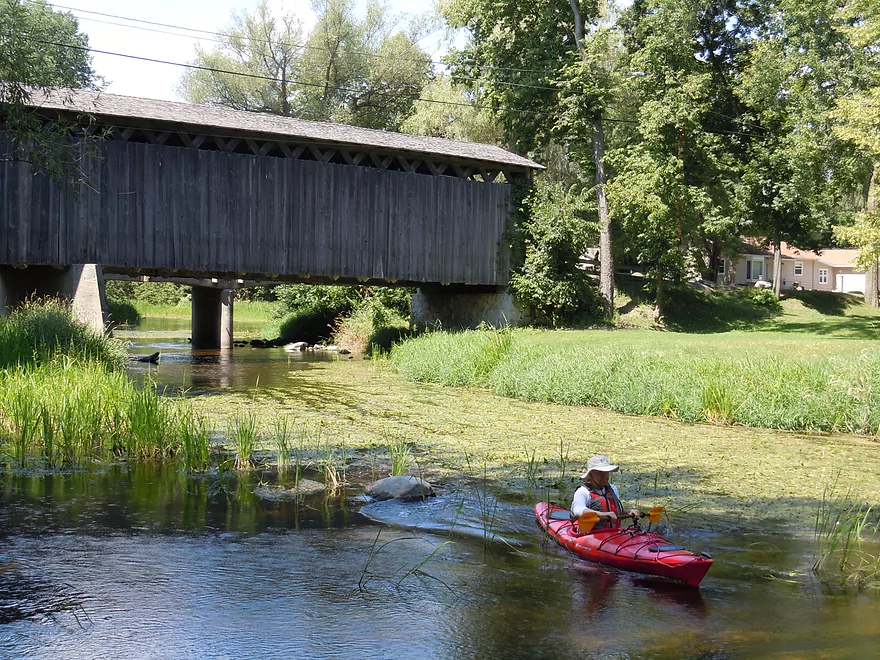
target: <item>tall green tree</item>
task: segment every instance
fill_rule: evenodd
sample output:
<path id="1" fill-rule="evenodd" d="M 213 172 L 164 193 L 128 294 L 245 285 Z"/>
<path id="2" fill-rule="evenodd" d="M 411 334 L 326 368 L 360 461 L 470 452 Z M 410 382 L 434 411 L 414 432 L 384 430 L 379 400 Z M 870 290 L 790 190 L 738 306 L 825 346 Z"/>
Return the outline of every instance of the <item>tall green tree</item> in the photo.
<path id="1" fill-rule="evenodd" d="M 354 0 L 313 0 L 312 9 L 317 13 L 317 24 L 307 36 L 300 21 L 292 13 L 276 17 L 264 1 L 253 12 L 236 14 L 220 45 L 211 51 L 198 47 L 194 63 L 205 68 L 186 71 L 178 86 L 180 93 L 190 101 L 317 120 L 341 122 L 378 129 L 396 129 L 413 110 L 414 100 L 429 79 L 430 57 L 417 46 L 421 33 L 420 23 L 416 22 L 402 28 L 390 19 L 384 6 L 374 1 L 369 3 L 364 19 L 356 16 Z"/>
<path id="2" fill-rule="evenodd" d="M 478 79 L 484 102 L 490 106 L 504 130 L 508 148 L 521 153 L 538 153 L 552 141 L 565 145 L 571 158 L 581 164 L 585 177 L 581 184 L 594 191 L 600 226 L 600 285 L 606 317 L 613 313 L 614 273 L 610 217 L 605 199 L 604 136 L 602 117 L 610 88 L 605 47 L 609 41 L 604 33 L 597 39 L 595 30 L 599 17 L 599 7 L 595 2 L 575 0 L 541 0 L 525 3 L 513 3 L 502 0 L 447 0 L 440 5 L 440 12 L 451 27 L 466 29 L 468 36 L 467 44 L 449 57 L 454 80 Z M 594 174 L 595 184 L 589 183 L 588 174 Z"/>
<path id="3" fill-rule="evenodd" d="M 703 247 L 726 242 L 737 226 L 732 210 L 732 195 L 737 175 L 737 151 L 742 149 L 732 102 L 731 80 L 734 76 L 738 38 L 745 29 L 728 3 L 679 0 L 637 0 L 621 19 L 628 64 L 630 103 L 621 108 L 628 118 L 619 129 L 615 147 L 608 155 L 614 173 L 608 188 L 612 211 L 620 225 L 620 249 L 625 260 L 643 266 L 656 283 L 655 319 L 663 318 L 665 283 L 704 271 Z"/>
<path id="4" fill-rule="evenodd" d="M 463 84 L 455 84 L 449 76 L 439 74 L 423 90 L 413 112 L 401 125 L 401 130 L 407 133 L 499 145 L 505 144 L 503 130 L 488 109 L 483 105 L 479 90 Z"/>
<path id="5" fill-rule="evenodd" d="M 773 289 L 778 295 L 781 285 L 781 241 L 806 249 L 816 249 L 827 243 L 831 232 L 831 224 L 851 174 L 846 149 L 832 131 L 831 111 L 838 99 L 849 95 L 858 84 L 858 74 L 853 64 L 853 51 L 834 18 L 837 7 L 836 0 L 768 0 L 762 4 L 763 21 L 737 87 L 737 93 L 748 107 L 755 123 L 760 125 L 762 137 L 751 141 L 744 162 L 740 200 L 746 234 L 763 237 L 773 245 L 774 256 Z"/>
<path id="6" fill-rule="evenodd" d="M 30 102 L 34 94 L 55 87 L 72 88 L 97 87 L 101 82 L 91 67 L 87 36 L 79 31 L 76 19 L 69 13 L 55 12 L 45 1 L 0 0 L 0 110 L 0 121 L 4 126 L 8 140 L 0 153 L 0 160 L 19 160 L 28 162 L 35 168 L 57 178 L 76 172 L 81 145 L 73 144 L 69 139 L 78 127 L 60 122 L 48 123 L 35 111 Z"/>
<path id="7" fill-rule="evenodd" d="M 859 264 L 868 271 L 865 295 L 868 302 L 880 307 L 880 280 L 878 264 L 880 260 L 880 204 L 878 200 L 880 180 L 880 50 L 880 5 L 870 0 L 849 0 L 838 12 L 836 16 L 840 29 L 847 37 L 856 57 L 862 62 L 862 88 L 838 99 L 831 113 L 834 134 L 863 153 L 871 162 L 870 177 L 865 188 L 865 205 L 851 226 L 842 225 L 835 227 L 835 235 L 859 248 Z"/>

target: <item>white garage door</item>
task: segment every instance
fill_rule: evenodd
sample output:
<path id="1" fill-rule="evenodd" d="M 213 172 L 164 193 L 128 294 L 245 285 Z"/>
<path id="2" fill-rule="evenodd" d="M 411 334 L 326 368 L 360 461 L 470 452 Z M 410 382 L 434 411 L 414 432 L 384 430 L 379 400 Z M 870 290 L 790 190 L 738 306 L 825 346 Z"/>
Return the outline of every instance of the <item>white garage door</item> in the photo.
<path id="1" fill-rule="evenodd" d="M 837 276 L 838 282 L 837 290 L 846 293 L 854 292 L 863 293 L 865 289 L 866 279 L 865 273 L 857 274 L 841 274 Z"/>

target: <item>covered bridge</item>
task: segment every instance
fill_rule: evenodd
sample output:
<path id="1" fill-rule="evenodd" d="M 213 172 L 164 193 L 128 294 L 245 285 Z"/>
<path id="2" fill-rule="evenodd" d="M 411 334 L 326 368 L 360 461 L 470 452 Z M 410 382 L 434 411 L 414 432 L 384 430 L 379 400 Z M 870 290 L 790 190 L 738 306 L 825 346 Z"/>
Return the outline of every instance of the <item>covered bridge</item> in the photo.
<path id="1" fill-rule="evenodd" d="M 92 279 L 100 290 L 102 277 L 168 278 L 194 284 L 194 341 L 197 333 L 196 317 L 203 317 L 209 346 L 223 311 L 222 289 L 249 282 L 370 283 L 419 287 L 423 297 L 416 306 L 430 317 L 436 290 L 483 295 L 505 291 L 511 263 L 504 239 L 510 212 L 510 181 L 531 175 L 540 165 L 494 146 L 425 137 L 206 106 L 118 96 L 92 91 L 59 90 L 31 99 L 40 114 L 75 122 L 100 139 L 83 141 L 82 179 L 56 182 L 20 161 L 0 164 L 0 293 L 11 303 L 32 292 L 77 288 Z M 454 317 L 474 305 L 466 297 L 443 298 L 443 309 Z M 0 133 L 0 152 L 9 153 L 8 139 Z"/>

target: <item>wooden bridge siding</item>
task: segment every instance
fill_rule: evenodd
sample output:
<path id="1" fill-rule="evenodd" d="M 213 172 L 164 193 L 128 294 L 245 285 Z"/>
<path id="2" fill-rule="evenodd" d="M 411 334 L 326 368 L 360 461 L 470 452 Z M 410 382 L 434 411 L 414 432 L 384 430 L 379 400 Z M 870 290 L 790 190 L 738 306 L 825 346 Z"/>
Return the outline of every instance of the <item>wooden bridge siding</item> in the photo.
<path id="1" fill-rule="evenodd" d="M 0 165 L 0 263 L 58 264 L 99 262 L 114 267 L 387 279 L 420 282 L 456 282 L 478 284 L 505 284 L 508 264 L 497 257 L 508 214 L 508 186 L 360 167 L 107 140 L 99 145 L 102 159 L 85 162 L 92 185 L 80 184 L 77 193 L 44 177 L 33 177 L 21 163 Z"/>

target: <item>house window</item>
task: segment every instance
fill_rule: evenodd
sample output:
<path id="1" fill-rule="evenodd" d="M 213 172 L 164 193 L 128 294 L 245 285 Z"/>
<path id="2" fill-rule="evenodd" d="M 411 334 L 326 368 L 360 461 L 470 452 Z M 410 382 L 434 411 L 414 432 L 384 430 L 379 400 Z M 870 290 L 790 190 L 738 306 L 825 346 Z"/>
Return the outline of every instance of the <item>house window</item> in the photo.
<path id="1" fill-rule="evenodd" d="M 761 280 L 763 276 L 763 259 L 759 260 L 749 260 L 746 265 L 747 267 L 746 279 L 752 281 Z"/>
<path id="2" fill-rule="evenodd" d="M 719 259 L 717 265 L 717 274 L 720 275 L 724 275 L 726 272 L 726 260 L 724 259 Z"/>
<path id="3" fill-rule="evenodd" d="M 794 275 L 797 276 L 802 276 L 803 274 L 803 262 L 795 262 L 794 265 Z"/>
<path id="4" fill-rule="evenodd" d="M 818 271 L 818 282 L 821 284 L 828 284 L 828 269 L 824 269 L 820 268 Z"/>

